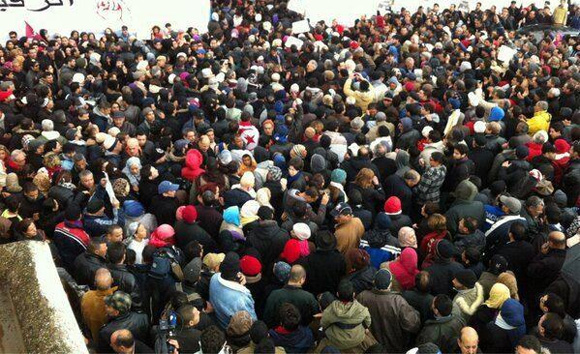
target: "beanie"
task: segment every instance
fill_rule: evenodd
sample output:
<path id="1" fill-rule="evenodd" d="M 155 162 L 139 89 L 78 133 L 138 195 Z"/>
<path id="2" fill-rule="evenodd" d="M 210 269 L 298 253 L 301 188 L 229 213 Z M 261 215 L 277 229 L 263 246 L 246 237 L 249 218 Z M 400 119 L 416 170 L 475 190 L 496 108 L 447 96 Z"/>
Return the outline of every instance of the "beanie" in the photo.
<path id="1" fill-rule="evenodd" d="M 262 265 L 259 260 L 255 257 L 249 255 L 245 255 L 240 259 L 240 263 L 239 263 L 241 271 L 244 275 L 249 276 L 255 276 L 261 273 L 262 267 Z"/>
<path id="2" fill-rule="evenodd" d="M 238 255 L 234 252 L 228 252 L 223 260 L 220 265 L 219 269 L 223 278 L 227 280 L 233 280 L 237 278 L 237 275 L 240 271 L 240 259 Z"/>
<path id="3" fill-rule="evenodd" d="M 395 196 L 390 196 L 385 202 L 384 206 L 384 210 L 387 215 L 398 215 L 402 213 L 402 209 L 401 202 L 399 198 Z"/>
<path id="4" fill-rule="evenodd" d="M 331 174 L 331 182 L 342 184 L 346 182 L 347 175 L 345 171 L 342 169 L 334 169 Z"/>
<path id="5" fill-rule="evenodd" d="M 182 215 L 184 221 L 189 224 L 193 224 L 197 219 L 198 215 L 196 207 L 191 205 L 189 205 L 184 208 Z"/>
<path id="6" fill-rule="evenodd" d="M 374 286 L 379 290 L 384 290 L 388 289 L 391 283 L 392 275 L 388 269 L 384 268 L 379 270 L 375 273 L 374 280 Z"/>
<path id="7" fill-rule="evenodd" d="M 570 149 L 570 145 L 566 140 L 562 139 L 557 139 L 554 144 L 555 147 L 558 154 L 562 154 L 567 153 Z"/>
<path id="8" fill-rule="evenodd" d="M 497 107 L 493 107 L 490 112 L 489 121 L 499 121 L 503 119 L 505 115 L 505 113 L 503 109 L 499 107 L 495 106 Z"/>
<path id="9" fill-rule="evenodd" d="M 290 276 L 291 266 L 287 263 L 283 261 L 279 261 L 274 264 L 274 266 L 273 273 L 278 280 L 282 283 L 286 283 L 288 280 Z"/>
<path id="10" fill-rule="evenodd" d="M 128 200 L 124 202 L 123 206 L 126 216 L 131 217 L 138 217 L 144 214 L 145 210 L 143 206 L 140 202 L 133 200 Z"/>
<path id="11" fill-rule="evenodd" d="M 438 243 L 436 247 L 436 252 L 439 256 L 440 258 L 445 259 L 449 259 L 453 256 L 455 252 L 453 244 L 449 241 L 445 239 L 441 239 Z"/>
<path id="12" fill-rule="evenodd" d="M 384 213 L 379 213 L 376 218 L 376 223 L 377 229 L 382 230 L 388 230 L 392 226 L 392 222 L 391 219 L 388 214 Z"/>
<path id="13" fill-rule="evenodd" d="M 455 279 L 464 286 L 469 289 L 473 288 L 474 287 L 476 282 L 477 282 L 477 278 L 475 274 L 472 270 L 468 269 L 464 269 L 466 270 L 461 270 L 456 273 L 455 274 Z"/>
<path id="14" fill-rule="evenodd" d="M 307 240 L 311 237 L 311 232 L 310 228 L 307 224 L 303 223 L 295 223 L 293 226 L 292 231 L 294 232 L 294 236 L 300 240 Z"/>

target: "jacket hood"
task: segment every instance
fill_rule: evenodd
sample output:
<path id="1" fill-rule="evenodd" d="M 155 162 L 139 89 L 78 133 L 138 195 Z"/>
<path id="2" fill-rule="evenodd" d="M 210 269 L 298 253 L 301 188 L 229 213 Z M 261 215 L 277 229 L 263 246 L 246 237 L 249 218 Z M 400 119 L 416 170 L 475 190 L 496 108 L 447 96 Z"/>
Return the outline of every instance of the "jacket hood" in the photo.
<path id="1" fill-rule="evenodd" d="M 396 155 L 395 160 L 396 165 L 398 170 L 405 167 L 409 167 L 410 157 L 409 153 L 403 150 L 399 150 Z"/>
<path id="2" fill-rule="evenodd" d="M 404 118 L 400 120 L 403 129 L 402 129 L 404 133 L 408 132 L 408 131 L 412 130 L 413 127 L 411 118 Z"/>
<path id="3" fill-rule="evenodd" d="M 192 149 L 187 152 L 186 159 L 186 166 L 194 170 L 200 169 L 201 163 L 202 165 L 203 158 L 199 150 L 195 149 Z"/>
<path id="4" fill-rule="evenodd" d="M 473 183 L 468 180 L 463 180 L 463 181 L 459 183 L 455 190 L 455 197 L 458 199 L 466 201 L 473 201 L 478 192 L 477 188 Z"/>
<path id="5" fill-rule="evenodd" d="M 347 324 L 357 324 L 362 323 L 365 317 L 365 312 L 366 308 L 357 301 L 355 300 L 351 302 L 346 303 L 336 300 L 329 307 L 332 312 L 337 319 L 341 322 Z"/>

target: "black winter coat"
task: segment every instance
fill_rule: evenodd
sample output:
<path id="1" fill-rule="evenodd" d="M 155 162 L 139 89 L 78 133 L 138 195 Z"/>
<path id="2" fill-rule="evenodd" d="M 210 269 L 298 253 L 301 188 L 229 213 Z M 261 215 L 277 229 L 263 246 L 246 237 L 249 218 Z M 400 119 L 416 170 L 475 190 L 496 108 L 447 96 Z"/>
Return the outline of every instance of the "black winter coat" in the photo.
<path id="1" fill-rule="evenodd" d="M 165 224 L 174 225 L 176 220 L 176 211 L 179 206 L 176 198 L 166 197 L 162 195 L 157 195 L 152 199 L 149 210 L 156 218 L 159 225 Z"/>
<path id="2" fill-rule="evenodd" d="M 452 280 L 454 279 L 455 273 L 465 268 L 460 264 L 454 261 L 442 259 L 436 259 L 430 267 L 426 269 L 429 273 L 432 286 L 431 293 L 434 295 L 444 294 L 450 296 L 452 295 L 452 287 L 453 289 Z"/>
<path id="3" fill-rule="evenodd" d="M 130 295 L 132 300 L 132 308 L 139 308 L 142 302 L 141 299 L 141 291 L 139 287 L 136 279 L 134 275 L 127 269 L 126 265 L 122 264 L 107 264 L 114 282 L 114 286 L 118 286 L 118 289 Z"/>
<path id="4" fill-rule="evenodd" d="M 101 328 L 99 332 L 99 338 L 97 350 L 98 353 L 112 353 L 113 351 L 110 345 L 110 339 L 112 334 L 116 331 L 122 329 L 126 329 L 130 330 L 134 337 L 139 340 L 148 343 L 149 335 L 149 322 L 146 314 L 142 313 L 129 312 L 113 319 Z"/>
<path id="5" fill-rule="evenodd" d="M 217 244 L 207 232 L 197 223 L 189 224 L 182 220 L 179 220 L 175 225 L 175 234 L 176 246 L 183 250 L 184 250 L 187 245 L 194 240 L 199 242 L 203 247 L 205 253 L 209 253 L 213 252 L 217 250 Z"/>
<path id="6" fill-rule="evenodd" d="M 74 264 L 75 273 L 73 274 L 76 281 L 79 285 L 87 285 L 94 290 L 95 284 L 94 278 L 96 271 L 100 268 L 107 268 L 106 260 L 98 255 L 86 252 L 81 254 L 75 259 Z"/>
<path id="7" fill-rule="evenodd" d="M 303 288 L 316 296 L 322 293 L 328 291 L 335 294 L 340 281 L 346 272 L 346 263 L 344 257 L 335 249 L 331 250 L 317 250 L 298 262 L 306 269 L 307 279 Z"/>
<path id="8" fill-rule="evenodd" d="M 269 279 L 272 274 L 272 266 L 274 262 L 284 249 L 286 243 L 290 238 L 288 231 L 279 227 L 276 221 L 270 220 L 266 221 L 259 221 L 259 225 L 250 232 L 247 237 L 246 246 L 255 248 L 260 254 L 263 267 L 262 268 L 262 274 L 264 278 Z"/>

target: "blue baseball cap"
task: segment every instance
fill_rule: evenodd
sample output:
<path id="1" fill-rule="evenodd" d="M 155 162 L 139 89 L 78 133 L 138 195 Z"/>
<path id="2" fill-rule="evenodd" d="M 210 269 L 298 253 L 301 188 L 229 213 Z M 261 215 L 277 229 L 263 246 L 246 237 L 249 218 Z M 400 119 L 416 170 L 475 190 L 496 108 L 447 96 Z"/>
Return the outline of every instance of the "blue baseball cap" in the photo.
<path id="1" fill-rule="evenodd" d="M 163 194 L 170 191 L 176 191 L 179 189 L 179 185 L 178 184 L 174 184 L 169 181 L 164 181 L 160 183 L 158 187 L 158 192 L 159 194 Z"/>

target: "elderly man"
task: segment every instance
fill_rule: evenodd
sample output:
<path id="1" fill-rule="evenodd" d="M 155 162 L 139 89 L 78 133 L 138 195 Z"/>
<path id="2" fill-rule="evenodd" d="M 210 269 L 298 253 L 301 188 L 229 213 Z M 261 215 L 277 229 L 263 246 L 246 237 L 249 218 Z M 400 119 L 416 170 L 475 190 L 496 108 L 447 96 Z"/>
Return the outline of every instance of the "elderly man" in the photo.
<path id="1" fill-rule="evenodd" d="M 479 338 L 478 334 L 474 328 L 470 327 L 465 327 L 461 329 L 460 336 L 457 340 L 457 344 L 461 353 L 462 354 L 471 354 L 482 353 L 478 346 L 479 344 Z"/>

